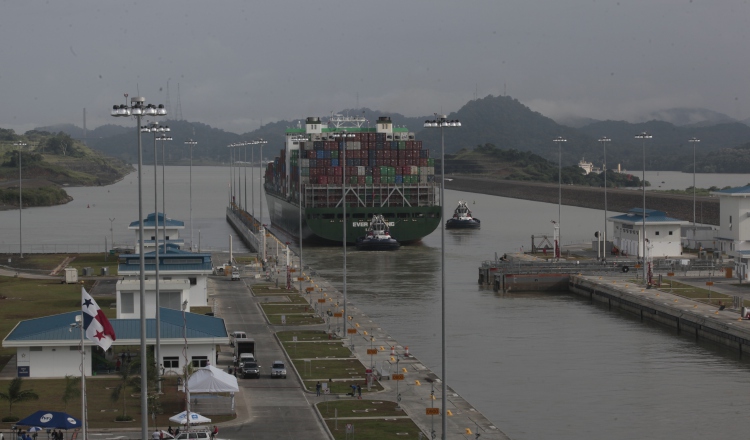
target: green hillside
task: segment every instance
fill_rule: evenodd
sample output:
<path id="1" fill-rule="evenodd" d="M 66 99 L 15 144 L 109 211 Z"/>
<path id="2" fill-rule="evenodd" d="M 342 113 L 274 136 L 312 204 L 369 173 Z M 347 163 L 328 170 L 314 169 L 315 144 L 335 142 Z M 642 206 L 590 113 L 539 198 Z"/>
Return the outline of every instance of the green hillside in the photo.
<path id="1" fill-rule="evenodd" d="M 61 186 L 65 185 L 76 186 L 108 185 L 121 179 L 133 169 L 131 165 L 123 161 L 105 157 L 100 153 L 92 150 L 80 142 L 61 132 L 55 134 L 44 131 L 34 130 L 27 132 L 23 135 L 16 135 L 12 130 L 0 129 L 0 202 L 4 208 L 17 207 L 19 202 L 19 158 L 23 183 L 23 206 L 46 206 L 65 203 L 71 199 Z"/>

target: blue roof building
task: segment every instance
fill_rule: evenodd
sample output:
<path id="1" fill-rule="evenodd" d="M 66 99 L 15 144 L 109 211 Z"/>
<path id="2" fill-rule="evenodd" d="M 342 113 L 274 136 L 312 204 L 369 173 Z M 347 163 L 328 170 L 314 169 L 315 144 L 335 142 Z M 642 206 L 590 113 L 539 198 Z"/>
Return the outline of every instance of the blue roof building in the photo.
<path id="1" fill-rule="evenodd" d="M 731 188 L 712 192 L 712 195 L 718 196 L 720 201 L 720 225 L 716 240 L 716 247 L 721 251 L 734 258 L 735 262 L 735 272 L 740 279 L 748 279 L 748 264 L 750 264 L 750 185 L 741 187 Z"/>
<path id="2" fill-rule="evenodd" d="M 149 213 L 144 221 L 144 252 L 155 249 L 157 242 L 162 250 L 166 240 L 167 245 L 171 244 L 181 248 L 185 246 L 184 239 L 179 238 L 179 231 L 184 229 L 184 222 L 165 217 L 164 213 Z M 139 221 L 135 220 L 129 224 L 128 229 L 135 231 L 135 252 L 139 252 Z M 158 231 L 155 230 L 158 222 Z"/>
<path id="3" fill-rule="evenodd" d="M 179 310 L 183 301 L 188 300 L 188 311 L 193 307 L 208 306 L 207 280 L 213 269 L 211 254 L 207 253 L 196 253 L 183 250 L 171 245 L 167 245 L 166 253 L 160 249 L 158 260 L 159 264 L 159 279 L 160 303 Z M 138 307 L 140 292 L 140 254 L 121 254 L 118 263 L 118 274 L 124 278 L 117 282 L 117 318 L 140 318 Z M 156 296 L 155 272 L 156 268 L 156 252 L 152 251 L 144 254 L 146 283 L 144 287 L 146 295 L 147 318 L 155 318 Z"/>
<path id="4" fill-rule="evenodd" d="M 642 235 L 645 231 L 646 242 L 648 253 L 647 257 L 661 257 L 678 256 L 682 254 L 681 235 L 681 228 L 689 222 L 670 217 L 663 211 L 649 209 L 645 209 L 645 225 L 644 221 L 644 210 L 640 208 L 633 208 L 625 214 L 609 217 L 613 224 L 614 234 L 613 243 L 620 251 L 622 255 L 637 257 L 643 256 L 643 244 Z"/>
<path id="5" fill-rule="evenodd" d="M 16 362 L 19 377 L 43 377 L 48 378 L 80 375 L 80 355 L 81 329 L 74 327 L 77 317 L 81 316 L 81 312 L 69 312 L 62 314 L 20 321 L 2 342 L 2 347 L 15 347 L 17 351 Z M 215 317 L 190 313 L 178 310 L 162 307 L 160 312 L 161 322 L 161 362 L 168 371 L 180 372 L 186 361 L 183 351 L 187 337 L 187 361 L 199 367 L 204 366 L 209 362 L 215 363 L 216 355 L 216 345 L 229 344 L 229 337 L 223 319 Z M 126 346 L 138 346 L 140 342 L 140 319 L 112 319 L 110 322 L 115 332 L 116 340 L 105 356 L 114 363 L 122 351 L 118 348 Z M 96 345 L 84 337 L 84 345 L 86 352 L 86 374 L 91 375 L 91 351 Z M 156 324 L 155 319 L 147 319 L 147 344 L 151 345 L 155 343 Z"/>

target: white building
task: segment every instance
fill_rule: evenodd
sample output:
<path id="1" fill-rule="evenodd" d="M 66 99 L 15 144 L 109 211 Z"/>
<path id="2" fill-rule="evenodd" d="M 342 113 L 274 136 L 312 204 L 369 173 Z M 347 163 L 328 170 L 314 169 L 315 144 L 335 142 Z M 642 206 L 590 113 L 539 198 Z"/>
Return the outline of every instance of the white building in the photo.
<path id="1" fill-rule="evenodd" d="M 16 348 L 17 377 L 62 378 L 67 375 L 80 376 L 79 368 L 81 360 L 79 345 L 81 341 L 80 329 L 71 326 L 82 312 L 70 312 L 62 314 L 21 321 L 2 341 L 3 348 Z M 184 365 L 189 362 L 197 368 L 216 363 L 216 346 L 230 343 L 223 319 L 210 316 L 196 314 L 174 310 L 162 308 L 160 313 L 161 321 L 161 362 L 167 372 L 181 372 Z M 110 322 L 117 338 L 105 356 L 114 364 L 120 353 L 119 347 L 140 345 L 140 319 L 112 319 Z M 86 362 L 85 375 L 92 376 L 92 350 L 102 350 L 84 338 Z M 155 345 L 155 319 L 147 319 L 147 345 Z"/>
<path id="2" fill-rule="evenodd" d="M 750 185 L 743 187 L 733 188 L 712 192 L 713 195 L 720 196 L 720 225 L 716 239 L 717 249 L 735 259 L 735 273 L 743 279 L 748 279 L 748 263 L 750 263 Z"/>
<path id="3" fill-rule="evenodd" d="M 669 217 L 662 211 L 647 209 L 645 213 L 645 231 L 649 253 L 649 257 L 665 257 L 678 256 L 682 254 L 681 233 L 681 227 L 689 222 Z M 643 256 L 642 240 L 643 222 L 643 208 L 633 208 L 626 214 L 610 217 L 608 220 L 612 221 L 614 230 L 613 245 L 617 247 L 622 254 L 633 257 Z"/>
<path id="4" fill-rule="evenodd" d="M 194 253 L 176 249 L 168 245 L 167 252 L 159 252 L 159 280 L 160 306 L 180 310 L 183 302 L 188 301 L 188 311 L 193 307 L 203 307 L 208 305 L 208 295 L 207 280 L 213 269 L 211 254 L 207 253 Z M 140 256 L 136 254 L 122 254 L 119 259 L 118 275 L 124 277 L 117 282 L 116 289 L 118 318 L 139 317 L 140 287 Z M 155 315 L 155 293 L 156 289 L 155 274 L 155 252 L 144 253 L 146 282 L 144 286 L 146 297 L 146 316 L 152 319 Z"/>
<path id="5" fill-rule="evenodd" d="M 161 250 L 165 246 L 165 240 L 167 245 L 173 245 L 179 248 L 183 248 L 185 244 L 183 239 L 179 238 L 179 231 L 184 229 L 184 222 L 165 217 L 163 213 L 150 213 L 144 221 L 144 253 L 154 250 L 157 240 Z M 128 229 L 135 231 L 135 252 L 138 253 L 140 248 L 139 245 L 140 236 L 139 231 L 139 221 L 130 222 Z M 158 231 L 154 231 L 157 225 L 158 220 Z"/>

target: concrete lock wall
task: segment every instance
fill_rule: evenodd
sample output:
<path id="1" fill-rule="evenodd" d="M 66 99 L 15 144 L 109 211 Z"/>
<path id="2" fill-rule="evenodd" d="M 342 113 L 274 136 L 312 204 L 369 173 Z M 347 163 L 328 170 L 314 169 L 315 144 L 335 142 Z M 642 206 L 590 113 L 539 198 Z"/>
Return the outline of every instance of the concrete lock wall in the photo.
<path id="1" fill-rule="evenodd" d="M 643 319 L 647 319 L 674 328 L 680 333 L 687 332 L 697 339 L 707 340 L 726 347 L 737 350 L 741 353 L 750 353 L 750 331 L 740 328 L 732 327 L 726 323 L 711 317 L 707 317 L 699 312 L 690 312 L 677 307 L 636 296 L 618 288 L 617 284 L 610 284 L 600 283 L 577 276 L 571 276 L 569 288 L 571 292 L 597 302 L 607 304 L 610 308 L 615 307 L 633 314 Z"/>

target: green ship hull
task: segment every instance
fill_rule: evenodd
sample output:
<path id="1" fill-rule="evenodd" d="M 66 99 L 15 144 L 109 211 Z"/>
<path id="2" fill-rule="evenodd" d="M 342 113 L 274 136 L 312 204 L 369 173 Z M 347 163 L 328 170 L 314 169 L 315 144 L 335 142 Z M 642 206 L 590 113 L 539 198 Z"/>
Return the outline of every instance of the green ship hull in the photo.
<path id="1" fill-rule="evenodd" d="M 389 224 L 391 235 L 402 244 L 417 242 L 434 231 L 441 223 L 441 206 L 348 206 L 346 212 L 347 223 L 346 238 L 347 243 L 354 244 L 358 237 L 364 236 L 370 221 L 374 215 L 383 215 Z M 300 207 L 296 200 L 288 200 L 266 187 L 266 196 L 272 224 L 299 240 L 300 234 L 300 215 L 301 222 L 302 240 L 343 243 L 343 207 Z"/>

